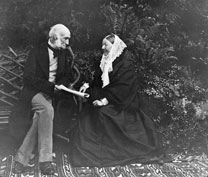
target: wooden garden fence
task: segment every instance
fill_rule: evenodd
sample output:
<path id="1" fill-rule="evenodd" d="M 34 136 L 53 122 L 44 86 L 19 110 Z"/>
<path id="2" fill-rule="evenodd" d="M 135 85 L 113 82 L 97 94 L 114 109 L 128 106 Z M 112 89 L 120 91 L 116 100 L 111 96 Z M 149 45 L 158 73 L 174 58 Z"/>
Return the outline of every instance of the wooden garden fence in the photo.
<path id="1" fill-rule="evenodd" d="M 25 52 L 18 54 L 10 47 L 8 47 L 9 50 L 5 52 L 5 51 L 1 52 L 0 55 L 0 129 L 5 128 L 8 124 L 8 120 L 12 107 L 17 100 L 18 100 L 18 96 L 22 88 L 22 84 L 23 72 L 25 60 L 26 60 L 28 56 L 28 52 Z"/>

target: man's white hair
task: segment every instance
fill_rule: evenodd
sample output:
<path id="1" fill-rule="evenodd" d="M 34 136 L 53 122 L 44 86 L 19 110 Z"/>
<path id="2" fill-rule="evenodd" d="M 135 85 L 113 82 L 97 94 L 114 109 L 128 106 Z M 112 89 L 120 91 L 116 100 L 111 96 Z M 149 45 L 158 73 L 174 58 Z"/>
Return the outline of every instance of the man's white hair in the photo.
<path id="1" fill-rule="evenodd" d="M 68 28 L 62 24 L 57 24 L 53 26 L 52 26 L 49 32 L 49 38 L 56 36 L 63 37 L 61 36 L 68 37 L 70 38 L 71 36 L 71 34 Z"/>

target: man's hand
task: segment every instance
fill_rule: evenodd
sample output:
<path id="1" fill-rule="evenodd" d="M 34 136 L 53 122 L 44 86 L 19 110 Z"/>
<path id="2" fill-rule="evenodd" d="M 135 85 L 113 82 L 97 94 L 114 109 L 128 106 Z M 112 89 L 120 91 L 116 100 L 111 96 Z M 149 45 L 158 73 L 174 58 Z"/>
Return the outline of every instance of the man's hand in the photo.
<path id="1" fill-rule="evenodd" d="M 60 90 L 61 90 L 59 85 L 55 85 L 54 89 L 55 91 Z"/>
<path id="2" fill-rule="evenodd" d="M 54 90 L 55 94 L 56 93 L 61 90 L 60 85 L 55 85 Z"/>

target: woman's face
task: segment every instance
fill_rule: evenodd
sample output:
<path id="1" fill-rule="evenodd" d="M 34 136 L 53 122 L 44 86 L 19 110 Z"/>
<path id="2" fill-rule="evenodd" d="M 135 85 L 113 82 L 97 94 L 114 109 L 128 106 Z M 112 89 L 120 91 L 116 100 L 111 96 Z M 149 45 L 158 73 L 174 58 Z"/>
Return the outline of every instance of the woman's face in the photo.
<path id="1" fill-rule="evenodd" d="M 108 40 L 107 39 L 103 39 L 102 45 L 103 53 L 104 55 L 108 55 L 108 53 L 109 53 L 111 49 L 113 44 Z"/>

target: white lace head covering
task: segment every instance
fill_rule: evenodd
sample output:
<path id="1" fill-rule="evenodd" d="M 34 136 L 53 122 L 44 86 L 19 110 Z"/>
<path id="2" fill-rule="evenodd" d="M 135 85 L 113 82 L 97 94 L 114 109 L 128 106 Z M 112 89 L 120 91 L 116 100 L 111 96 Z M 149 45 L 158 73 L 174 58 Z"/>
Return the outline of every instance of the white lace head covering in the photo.
<path id="1" fill-rule="evenodd" d="M 120 56 L 123 51 L 127 46 L 118 36 L 114 34 L 115 37 L 114 42 L 110 51 L 108 55 L 104 55 L 103 53 L 102 58 L 100 63 L 100 67 L 103 73 L 101 77 L 101 78 L 103 82 L 103 86 L 101 87 L 104 87 L 110 83 L 109 77 L 108 73 L 112 71 L 113 71 L 113 69 L 112 64 L 115 59 Z M 103 39 L 105 39 L 109 36 L 107 36 Z"/>

